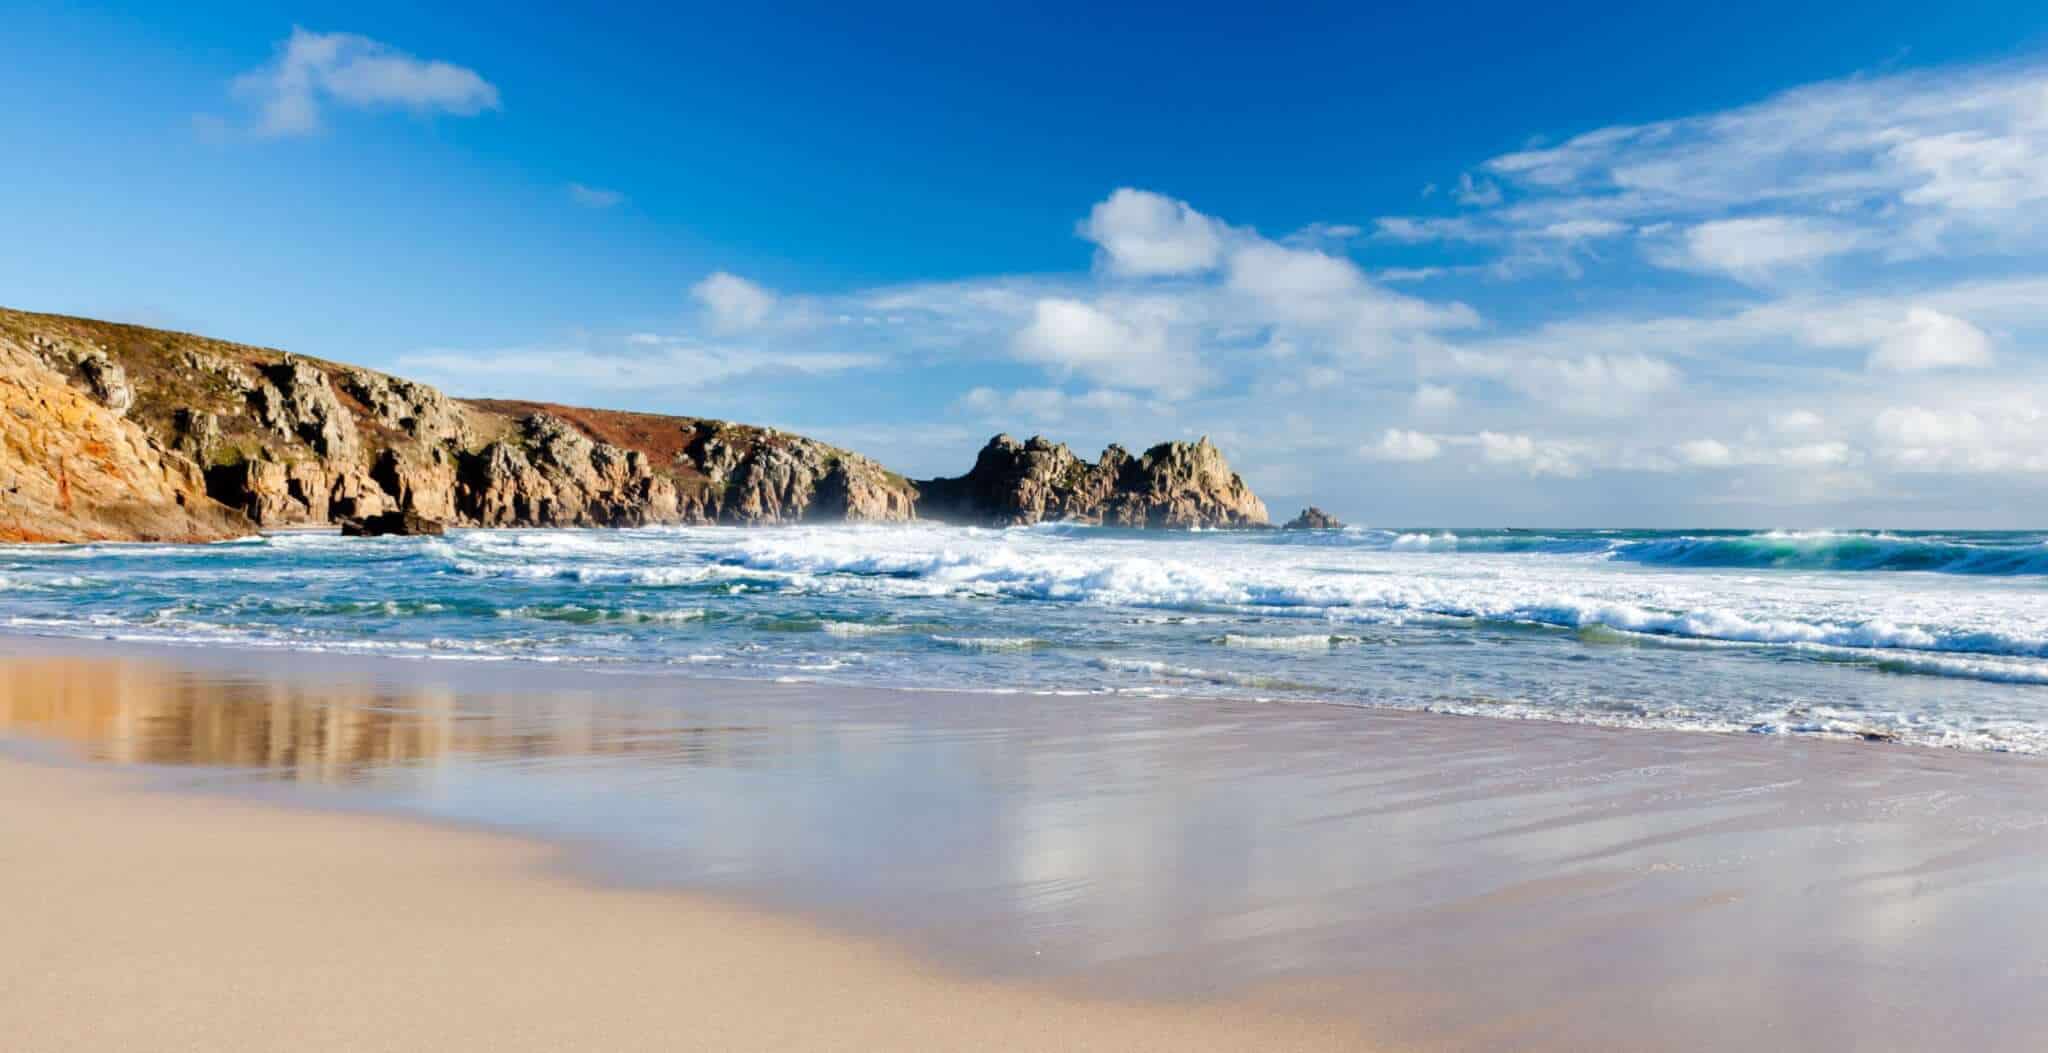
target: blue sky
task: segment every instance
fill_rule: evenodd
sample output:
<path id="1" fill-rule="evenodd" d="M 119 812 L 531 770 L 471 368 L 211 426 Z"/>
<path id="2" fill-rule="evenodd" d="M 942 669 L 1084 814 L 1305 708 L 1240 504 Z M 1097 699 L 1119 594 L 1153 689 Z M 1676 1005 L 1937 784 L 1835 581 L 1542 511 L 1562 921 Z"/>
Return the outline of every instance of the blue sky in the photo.
<path id="1" fill-rule="evenodd" d="M 1702 5 L 1325 5 L 1276 14 L 1242 9 L 928 6 L 670 10 L 201 4 L 6 10 L 0 49 L 0 205 L 18 250 L 0 256 L 0 303 L 182 328 L 389 368 L 468 394 L 529 396 L 767 422 L 847 443 L 915 475 L 959 470 L 993 431 L 1044 432 L 1085 448 L 1212 434 L 1274 506 L 1316 501 L 1359 521 L 1414 524 L 2039 526 L 2048 504 L 2048 13 L 2028 4 Z"/>

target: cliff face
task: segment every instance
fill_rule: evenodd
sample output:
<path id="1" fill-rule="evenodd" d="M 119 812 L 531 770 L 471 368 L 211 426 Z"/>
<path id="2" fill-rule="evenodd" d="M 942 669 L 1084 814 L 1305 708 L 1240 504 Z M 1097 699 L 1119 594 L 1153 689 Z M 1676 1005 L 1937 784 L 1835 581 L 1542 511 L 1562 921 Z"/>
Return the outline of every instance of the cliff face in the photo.
<path id="1" fill-rule="evenodd" d="M 248 530 L 243 519 L 209 499 L 198 468 L 121 414 L 127 394 L 125 381 L 107 359 L 88 359 L 84 366 L 73 364 L 77 380 L 29 349 L 0 338 L 0 541 L 53 541 L 115 539 L 202 541 L 233 537 Z M 100 380 L 99 393 L 93 393 L 89 383 L 73 386 L 88 377 Z"/>
<path id="2" fill-rule="evenodd" d="M 966 476 L 917 485 L 856 453 L 780 431 L 707 419 L 587 409 L 533 402 L 455 399 L 431 387 L 367 369 L 178 333 L 0 308 L 0 540 L 211 540 L 277 527 L 338 525 L 347 521 L 496 527 L 907 521 L 918 517 L 921 503 L 938 518 L 1000 526 L 1058 520 L 1165 528 L 1267 525 L 1267 511 L 1208 441 L 1164 443 L 1136 458 L 1114 445 L 1091 465 L 1049 440 L 993 439 Z"/>
<path id="3" fill-rule="evenodd" d="M 916 488 L 865 457 L 799 436 L 713 420 L 579 409 L 548 404 L 457 400 L 431 387 L 366 369 L 188 335 L 72 318 L 0 310 L 0 394 L 6 399 L 0 489 L 0 537 L 33 540 L 228 537 L 262 528 L 327 525 L 396 511 L 464 526 L 623 526 L 668 523 L 782 523 L 809 520 L 898 521 L 915 517 Z"/>
<path id="4" fill-rule="evenodd" d="M 1206 437 L 1195 443 L 1173 442 L 1156 445 L 1137 458 L 1113 444 L 1093 464 L 1081 460 L 1065 445 L 1038 436 L 1021 443 L 1007 435 L 997 435 L 982 449 L 972 470 L 964 476 L 920 482 L 926 516 L 989 526 L 1027 525 L 1048 520 L 1149 528 L 1256 527 L 1269 525 L 1267 510 Z"/>

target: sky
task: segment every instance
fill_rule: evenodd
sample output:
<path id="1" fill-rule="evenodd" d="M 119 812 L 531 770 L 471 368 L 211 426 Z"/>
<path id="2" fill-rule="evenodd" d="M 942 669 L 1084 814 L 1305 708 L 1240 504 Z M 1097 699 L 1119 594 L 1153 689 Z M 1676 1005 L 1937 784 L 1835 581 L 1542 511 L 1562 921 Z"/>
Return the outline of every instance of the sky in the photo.
<path id="1" fill-rule="evenodd" d="M 1355 522 L 1389 525 L 2020 528 L 2048 525 L 2048 10 L 2031 3 L 1700 4 L 1235 5 L 709 5 L 693 7 L 352 4 L 23 5 L 0 0 L 0 213 L 13 251 L 0 254 L 0 304 L 182 329 L 383 368 L 465 395 L 523 397 L 766 423 L 848 445 L 914 477 L 959 473 L 991 434 L 1049 434 L 1081 452 L 1209 435 L 1278 515 L 1312 502 Z"/>

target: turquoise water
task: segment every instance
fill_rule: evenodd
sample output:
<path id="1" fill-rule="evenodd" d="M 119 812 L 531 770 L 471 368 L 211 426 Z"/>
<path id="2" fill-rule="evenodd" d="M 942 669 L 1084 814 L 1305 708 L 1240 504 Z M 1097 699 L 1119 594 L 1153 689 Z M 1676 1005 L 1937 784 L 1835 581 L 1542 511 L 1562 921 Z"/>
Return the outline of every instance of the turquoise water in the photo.
<path id="1" fill-rule="evenodd" d="M 0 627 L 12 632 L 487 661 L 564 663 L 693 675 L 1011 692 L 1318 701 L 1615 725 L 1893 738 L 1916 744 L 2039 752 L 2048 749 L 2048 533 L 1372 530 L 1159 534 L 1064 526 L 998 531 L 918 526 L 456 532 L 443 539 L 351 539 L 299 533 L 200 547 L 141 545 L 0 547 Z"/>

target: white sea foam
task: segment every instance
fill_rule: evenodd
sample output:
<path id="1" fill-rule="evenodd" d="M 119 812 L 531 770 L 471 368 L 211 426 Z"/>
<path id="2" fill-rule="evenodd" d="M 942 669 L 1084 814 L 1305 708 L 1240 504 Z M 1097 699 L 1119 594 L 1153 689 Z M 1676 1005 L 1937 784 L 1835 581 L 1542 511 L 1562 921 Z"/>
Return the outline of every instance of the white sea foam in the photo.
<path id="1" fill-rule="evenodd" d="M 827 620 L 820 625 L 822 631 L 830 635 L 850 638 L 883 635 L 905 631 L 905 626 L 893 624 L 850 622 Z"/>
<path id="2" fill-rule="evenodd" d="M 1303 634 L 1278 636 L 1227 633 L 1216 639 L 1216 643 L 1223 646 L 1264 650 L 1313 652 L 1326 651 L 1345 643 L 1356 642 L 1357 637 L 1326 633 Z"/>
<path id="3" fill-rule="evenodd" d="M 88 546 L 5 549 L 2 624 L 14 631 L 457 659 L 713 665 L 722 676 L 802 675 L 938 688 L 990 681 L 1018 691 L 1331 700 L 1625 725 L 1808 734 L 1868 734 L 1971 748 L 2036 749 L 2048 738 L 2048 575 L 2028 571 L 2048 547 L 2026 538 L 1859 533 L 1645 535 L 1641 532 L 1347 531 L 1150 537 L 1109 529 L 1066 526 L 1005 530 L 881 527 L 470 532 L 368 545 L 302 534 L 224 546 Z M 1953 680 L 1939 692 L 1913 688 L 1907 676 Z"/>
<path id="4" fill-rule="evenodd" d="M 930 639 L 944 646 L 967 651 L 999 652 L 1006 651 L 1027 651 L 1052 646 L 1050 642 L 1033 637 L 1023 636 L 988 636 L 968 637 L 933 634 Z"/>

